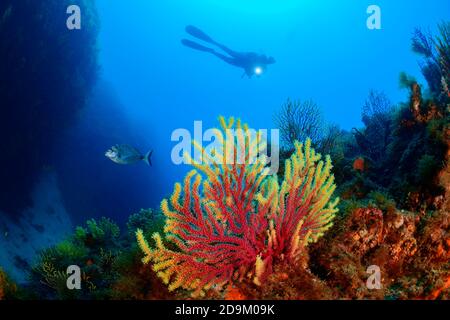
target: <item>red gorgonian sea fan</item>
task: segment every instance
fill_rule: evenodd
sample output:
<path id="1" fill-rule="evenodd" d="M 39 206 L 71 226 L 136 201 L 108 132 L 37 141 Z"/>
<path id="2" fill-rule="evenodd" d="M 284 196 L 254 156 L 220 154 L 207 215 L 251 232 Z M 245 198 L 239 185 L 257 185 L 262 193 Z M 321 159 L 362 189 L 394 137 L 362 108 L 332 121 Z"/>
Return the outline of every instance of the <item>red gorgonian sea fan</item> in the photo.
<path id="1" fill-rule="evenodd" d="M 258 286 L 270 272 L 275 261 L 294 263 L 305 245 L 318 239 L 332 224 L 338 200 L 329 201 L 335 189 L 334 177 L 330 172 L 332 166 L 328 155 L 325 161 L 311 147 L 309 138 L 304 145 L 297 142 L 293 156 L 286 161 L 284 181 L 280 184 L 277 177 L 267 175 L 265 156 L 251 157 L 267 147 L 260 134 L 254 140 L 250 136 L 248 126 L 231 118 L 227 121 L 221 116 L 222 131 L 217 130 L 218 147 L 209 152 L 197 145 L 203 156 L 203 163 L 193 162 L 196 169 L 186 175 L 183 186 L 177 182 L 172 196 L 162 201 L 161 208 L 166 218 L 165 239 L 177 246 L 178 250 L 171 250 L 165 246 L 160 234 L 152 234 L 157 247 L 152 248 L 147 242 L 142 231 L 136 231 L 138 242 L 145 255 L 143 262 L 152 264 L 153 269 L 168 286 L 170 291 L 181 287 L 192 292 L 193 296 L 202 295 L 211 288 L 218 290 L 235 281 L 240 281 L 245 277 L 251 278 Z"/>

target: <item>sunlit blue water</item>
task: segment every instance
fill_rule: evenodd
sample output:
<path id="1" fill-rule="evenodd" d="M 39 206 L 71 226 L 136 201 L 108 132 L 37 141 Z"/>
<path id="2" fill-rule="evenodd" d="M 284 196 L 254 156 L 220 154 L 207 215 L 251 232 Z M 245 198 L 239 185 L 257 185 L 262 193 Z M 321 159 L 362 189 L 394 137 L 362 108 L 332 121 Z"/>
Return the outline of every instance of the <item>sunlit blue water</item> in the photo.
<path id="1" fill-rule="evenodd" d="M 122 220 L 141 207 L 158 206 L 162 198 L 172 192 L 173 182 L 181 180 L 187 168 L 173 165 L 169 154 L 174 143 L 169 140 L 173 130 L 180 127 L 192 130 L 194 120 L 202 120 L 205 127 L 216 126 L 219 115 L 240 117 L 254 128 L 274 128 L 273 116 L 287 98 L 315 100 L 323 109 L 326 119 L 348 130 L 360 124 L 361 107 L 370 89 L 384 91 L 395 104 L 405 99 L 407 92 L 399 89 L 398 76 L 401 71 L 405 71 L 422 81 L 416 57 L 410 48 L 411 35 L 415 27 L 435 29 L 436 23 L 449 18 L 450 4 L 449 0 L 415 1 L 408 0 L 384 1 L 245 0 L 211 1 L 204 0 L 152 1 L 144 0 L 122 1 L 98 0 L 101 23 L 101 32 L 99 40 L 101 78 L 108 83 L 114 98 L 108 103 L 98 101 L 94 109 L 92 105 L 74 135 L 73 142 L 82 154 L 78 159 L 70 153 L 71 147 L 65 146 L 63 187 L 74 195 L 68 201 L 73 213 L 80 217 L 107 215 Z M 185 36 L 184 27 L 189 24 L 198 26 L 218 41 L 238 51 L 253 51 L 275 57 L 277 61 L 261 78 L 241 79 L 242 70 L 230 66 L 210 55 L 191 50 L 181 45 L 180 40 Z M 103 152 L 113 143 L 127 143 L 138 146 L 143 152 L 150 148 L 154 149 L 153 167 L 149 168 L 143 164 L 127 167 L 115 165 L 103 156 Z M 371 4 L 378 4 L 382 10 L 382 30 L 368 30 L 366 26 L 366 8 Z M 70 165 L 78 166 L 78 173 L 69 170 Z"/>

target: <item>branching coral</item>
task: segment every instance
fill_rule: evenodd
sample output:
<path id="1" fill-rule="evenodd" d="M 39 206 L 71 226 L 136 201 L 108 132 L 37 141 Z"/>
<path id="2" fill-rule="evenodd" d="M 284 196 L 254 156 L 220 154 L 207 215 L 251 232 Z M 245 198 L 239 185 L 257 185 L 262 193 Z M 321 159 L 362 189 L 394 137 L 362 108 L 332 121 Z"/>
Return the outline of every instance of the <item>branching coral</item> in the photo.
<path id="1" fill-rule="evenodd" d="M 151 209 L 141 209 L 140 212 L 131 215 L 128 220 L 127 227 L 128 235 L 131 241 L 135 241 L 135 234 L 137 229 L 143 230 L 144 234 L 152 234 L 156 232 L 164 229 L 164 224 L 165 220 L 163 215 L 159 211 Z"/>
<path id="2" fill-rule="evenodd" d="M 84 245 L 89 248 L 92 248 L 102 246 L 114 246 L 120 235 L 120 230 L 116 223 L 110 219 L 103 216 L 99 221 L 92 219 L 88 220 L 85 227 L 80 226 L 76 228 L 75 233 L 75 241 Z"/>
<path id="3" fill-rule="evenodd" d="M 74 234 L 58 244 L 41 252 L 35 264 L 32 268 L 30 275 L 31 286 L 35 287 L 39 294 L 50 299 L 97 298 L 110 296 L 109 288 L 117 279 L 120 275 L 116 272 L 116 260 L 121 251 L 120 238 L 120 228 L 111 220 L 103 217 L 97 221 L 93 219 L 87 221 L 86 227 L 77 227 Z M 66 285 L 67 277 L 66 269 L 71 265 L 80 266 L 82 278 L 82 290 L 68 290 Z"/>
<path id="4" fill-rule="evenodd" d="M 63 297 L 67 289 L 66 283 L 67 281 L 67 274 L 63 271 L 55 269 L 54 265 L 48 261 L 42 263 L 42 270 L 45 275 L 44 280 L 41 280 L 43 284 L 51 288 L 57 292 L 59 297 Z"/>
<path id="5" fill-rule="evenodd" d="M 309 138 L 304 145 L 296 142 L 296 151 L 286 163 L 285 178 L 280 186 L 276 177 L 266 175 L 264 156 L 252 157 L 258 152 L 265 149 L 266 143 L 259 134 L 252 140 L 248 126 L 231 118 L 227 121 L 221 116 L 222 134 L 218 134 L 218 147 L 210 151 L 194 143 L 203 157 L 203 162 L 192 161 L 196 169 L 187 174 L 183 186 L 177 183 L 170 199 L 163 200 L 161 208 L 166 218 L 165 239 L 177 245 L 178 250 L 171 250 L 166 247 L 160 234 L 152 234 L 157 246 L 152 248 L 147 242 L 142 231 L 136 231 L 138 242 L 145 255 L 143 262 L 152 264 L 159 277 L 168 285 L 170 292 L 180 287 L 192 292 L 194 296 L 202 295 L 207 290 L 214 287 L 218 289 L 234 281 L 242 281 L 245 277 L 253 278 L 254 283 L 260 284 L 271 271 L 273 263 L 280 261 L 294 263 L 305 245 L 318 239 L 330 226 L 335 213 L 338 200 L 330 201 L 335 186 L 329 156 L 324 163 L 313 149 Z"/>
<path id="6" fill-rule="evenodd" d="M 450 60 L 450 22 L 446 21 L 438 25 L 439 34 L 435 36 L 425 33 L 418 28 L 415 32 L 412 41 L 412 47 L 415 52 L 421 55 L 424 59 L 421 63 L 422 72 L 429 86 L 432 93 L 439 97 L 442 87 L 448 87 L 449 82 Z"/>

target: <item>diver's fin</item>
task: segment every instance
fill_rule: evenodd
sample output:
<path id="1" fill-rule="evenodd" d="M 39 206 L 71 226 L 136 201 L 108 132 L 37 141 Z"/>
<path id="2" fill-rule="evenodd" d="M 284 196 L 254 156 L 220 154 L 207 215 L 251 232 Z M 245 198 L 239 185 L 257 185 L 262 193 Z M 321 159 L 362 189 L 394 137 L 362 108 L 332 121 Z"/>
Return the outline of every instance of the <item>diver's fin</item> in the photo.
<path id="1" fill-rule="evenodd" d="M 210 48 L 204 46 L 189 40 L 185 39 L 181 40 L 182 44 L 193 49 L 205 52 L 208 52 L 213 53 L 214 51 L 214 49 Z"/>
<path id="2" fill-rule="evenodd" d="M 153 150 L 149 151 L 144 157 L 143 160 L 146 164 L 147 162 L 147 165 L 152 166 L 151 155 L 152 157 Z"/>
<path id="3" fill-rule="evenodd" d="M 216 43 L 212 38 L 202 31 L 196 27 L 192 26 L 193 25 L 188 25 L 187 27 L 186 25 L 185 31 L 192 36 L 204 41 L 214 44 Z"/>
<path id="4" fill-rule="evenodd" d="M 241 77 L 242 80 L 246 75 L 250 80 L 252 77 L 252 75 L 248 74 L 245 70 Z"/>

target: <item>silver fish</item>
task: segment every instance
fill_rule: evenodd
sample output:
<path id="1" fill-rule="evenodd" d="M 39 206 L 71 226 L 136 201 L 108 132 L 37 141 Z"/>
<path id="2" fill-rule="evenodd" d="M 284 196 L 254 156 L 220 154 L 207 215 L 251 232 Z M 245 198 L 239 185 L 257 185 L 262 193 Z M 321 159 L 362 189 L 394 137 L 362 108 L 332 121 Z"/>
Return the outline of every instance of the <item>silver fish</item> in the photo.
<path id="1" fill-rule="evenodd" d="M 142 161 L 146 162 L 150 166 L 152 166 L 151 158 L 153 151 L 150 151 L 144 155 L 135 148 L 129 145 L 115 145 L 105 153 L 105 156 L 115 163 L 124 165 L 133 164 Z"/>

